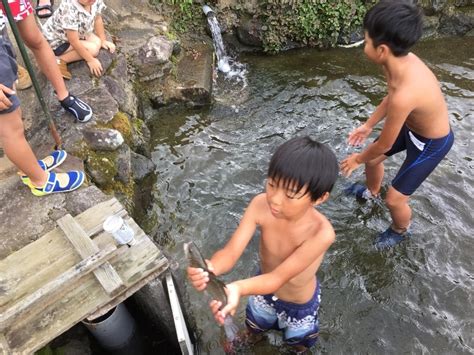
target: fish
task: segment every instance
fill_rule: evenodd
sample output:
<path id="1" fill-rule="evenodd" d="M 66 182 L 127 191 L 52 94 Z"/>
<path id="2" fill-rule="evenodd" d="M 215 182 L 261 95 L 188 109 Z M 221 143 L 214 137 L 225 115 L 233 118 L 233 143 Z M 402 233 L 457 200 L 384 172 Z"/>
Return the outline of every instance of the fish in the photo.
<path id="1" fill-rule="evenodd" d="M 209 274 L 209 281 L 206 287 L 205 292 L 209 294 L 212 300 L 220 301 L 222 305 L 221 308 L 227 304 L 227 296 L 225 290 L 226 287 L 224 282 L 219 279 L 213 272 L 209 270 L 203 256 L 193 241 L 184 244 L 184 251 L 188 260 L 190 267 L 202 269 Z M 224 330 L 228 341 L 232 342 L 236 339 L 238 331 L 238 327 L 234 324 L 232 315 L 228 314 L 224 320 Z"/>
<path id="2" fill-rule="evenodd" d="M 194 242 L 184 243 L 184 250 L 188 260 L 190 267 L 196 268 L 200 268 L 209 274 L 209 281 L 206 287 L 206 292 L 208 292 L 213 300 L 221 301 L 222 305 L 227 304 L 227 296 L 225 290 L 226 287 L 224 282 L 221 281 L 213 272 L 209 270 L 205 261 L 200 251 L 197 247 Z"/>

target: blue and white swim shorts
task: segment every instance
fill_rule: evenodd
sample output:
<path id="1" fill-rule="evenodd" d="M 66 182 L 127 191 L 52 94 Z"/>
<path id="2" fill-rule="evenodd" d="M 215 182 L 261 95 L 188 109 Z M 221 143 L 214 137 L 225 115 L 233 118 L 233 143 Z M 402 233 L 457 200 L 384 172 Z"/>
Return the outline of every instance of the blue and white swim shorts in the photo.
<path id="1" fill-rule="evenodd" d="M 319 283 L 311 300 L 304 304 L 299 304 L 282 301 L 272 294 L 252 296 L 249 298 L 246 310 L 246 324 L 248 329 L 253 333 L 260 333 L 272 329 L 283 331 L 283 338 L 286 343 L 291 346 L 302 345 L 308 348 L 312 347 L 317 341 L 319 334 L 319 330 L 318 311 L 321 299 Z"/>

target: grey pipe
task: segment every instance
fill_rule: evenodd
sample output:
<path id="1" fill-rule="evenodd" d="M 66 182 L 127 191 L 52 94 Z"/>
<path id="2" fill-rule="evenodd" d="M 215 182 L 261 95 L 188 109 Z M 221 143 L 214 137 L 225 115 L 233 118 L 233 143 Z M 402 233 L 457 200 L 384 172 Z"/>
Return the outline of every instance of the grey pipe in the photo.
<path id="1" fill-rule="evenodd" d="M 204 5 L 202 8 L 203 11 L 206 16 L 208 16 L 209 13 L 214 13 L 213 9 L 209 6 L 208 5 Z"/>
<path id="2" fill-rule="evenodd" d="M 107 315 L 91 321 L 83 320 L 82 322 L 89 330 L 103 347 L 108 350 L 117 351 L 126 348 L 131 341 L 136 329 L 136 324 L 134 320 L 123 304 L 119 304 L 119 305 L 107 314 Z"/>

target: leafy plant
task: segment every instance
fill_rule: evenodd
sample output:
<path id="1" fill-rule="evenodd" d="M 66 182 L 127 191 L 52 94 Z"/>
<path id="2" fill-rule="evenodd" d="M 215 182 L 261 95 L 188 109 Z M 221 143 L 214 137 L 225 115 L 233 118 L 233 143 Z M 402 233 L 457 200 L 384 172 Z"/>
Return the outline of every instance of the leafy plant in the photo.
<path id="1" fill-rule="evenodd" d="M 328 47 L 335 45 L 340 35 L 345 34 L 360 26 L 366 11 L 366 5 L 374 1 L 354 0 L 262 0 L 259 6 L 259 15 L 262 21 L 264 49 L 269 52 L 277 52 L 281 50 L 291 41 L 302 43 L 306 45 Z"/>

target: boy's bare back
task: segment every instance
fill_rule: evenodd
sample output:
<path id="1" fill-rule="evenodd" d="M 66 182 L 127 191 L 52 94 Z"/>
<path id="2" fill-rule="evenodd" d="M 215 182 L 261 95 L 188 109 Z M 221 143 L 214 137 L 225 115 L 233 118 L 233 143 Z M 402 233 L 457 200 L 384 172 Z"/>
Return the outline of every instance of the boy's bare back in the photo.
<path id="1" fill-rule="evenodd" d="M 325 251 L 321 254 L 317 245 L 330 245 L 335 239 L 335 233 L 328 219 L 312 207 L 296 219 L 292 221 L 273 215 L 267 201 L 266 193 L 262 193 L 254 198 L 252 202 L 255 206 L 252 210 L 256 211 L 256 220 L 261 230 L 261 236 L 259 250 L 262 273 L 269 273 L 278 268 L 287 268 L 286 272 L 295 274 L 274 294 L 279 298 L 286 301 L 296 303 L 305 303 L 313 296 L 316 285 L 316 273 L 324 257 Z M 291 264 L 283 266 L 284 262 L 293 256 Z M 312 260 L 308 265 L 307 260 Z"/>
<path id="2" fill-rule="evenodd" d="M 407 106 L 409 113 L 406 119 L 406 123 L 409 128 L 415 132 L 427 138 L 433 139 L 446 136 L 450 130 L 447 107 L 438 81 L 435 76 L 422 60 L 413 53 L 409 53 L 403 60 L 398 59 L 399 63 L 397 65 L 399 70 L 391 77 L 387 76 L 389 113 L 391 106 Z"/>

